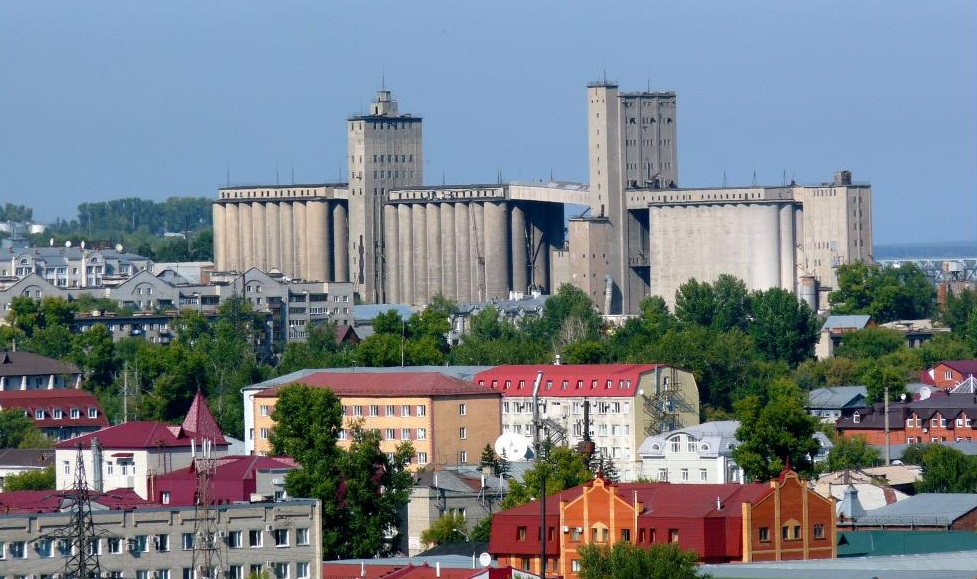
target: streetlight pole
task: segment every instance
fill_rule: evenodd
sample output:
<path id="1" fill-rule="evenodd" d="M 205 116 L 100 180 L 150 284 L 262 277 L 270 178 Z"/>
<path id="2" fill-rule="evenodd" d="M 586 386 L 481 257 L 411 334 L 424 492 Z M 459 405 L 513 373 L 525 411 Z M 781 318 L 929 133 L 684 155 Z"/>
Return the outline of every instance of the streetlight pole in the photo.
<path id="1" fill-rule="evenodd" d="M 540 507 L 540 535 L 541 545 L 540 549 L 541 557 L 540 570 L 541 568 L 540 578 L 545 579 L 547 563 L 546 548 L 547 531 L 546 526 L 546 484 L 547 470 L 542 460 L 542 443 L 541 438 L 542 422 L 538 397 L 539 389 L 543 375 L 543 371 L 539 370 L 534 384 L 532 396 L 533 404 L 533 423 L 534 451 L 541 480 Z"/>

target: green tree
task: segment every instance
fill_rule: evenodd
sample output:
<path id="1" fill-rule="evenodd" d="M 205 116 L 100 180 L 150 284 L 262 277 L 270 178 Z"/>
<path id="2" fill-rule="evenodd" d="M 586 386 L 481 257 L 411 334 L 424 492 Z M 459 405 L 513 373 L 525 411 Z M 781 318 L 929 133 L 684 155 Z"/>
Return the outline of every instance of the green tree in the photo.
<path id="1" fill-rule="evenodd" d="M 776 477 L 789 461 L 790 467 L 799 473 L 809 475 L 813 470 L 812 458 L 820 446 L 813 435 L 817 427 L 817 419 L 807 413 L 804 407 L 804 394 L 794 385 L 788 381 L 782 381 L 771 386 L 767 402 L 756 396 L 747 397 L 736 404 L 736 417 L 741 423 L 736 432 L 736 437 L 741 443 L 733 450 L 733 456 L 749 479 L 763 481 Z"/>
<path id="2" fill-rule="evenodd" d="M 492 475 L 498 477 L 508 473 L 509 469 L 507 461 L 497 456 L 491 444 L 487 443 L 481 454 L 479 464 L 479 468 L 490 468 Z"/>
<path id="3" fill-rule="evenodd" d="M 968 456 L 956 449 L 940 444 L 927 444 L 922 451 L 919 463 L 923 471 L 921 480 L 917 481 L 915 485 L 917 492 L 936 493 L 977 493 L 977 457 Z"/>
<path id="4" fill-rule="evenodd" d="M 598 339 L 601 326 L 601 318 L 587 294 L 572 284 L 564 283 L 558 289 L 556 293 L 547 300 L 540 318 L 529 323 L 525 328 L 529 333 L 529 339 L 551 344 L 553 353 L 562 353 L 565 347 L 575 342 Z"/>
<path id="5" fill-rule="evenodd" d="M 712 327 L 722 332 L 726 332 L 736 328 L 746 332 L 751 306 L 752 298 L 749 294 L 743 281 L 730 274 L 721 274 L 712 284 L 716 302 L 716 309 Z"/>
<path id="6" fill-rule="evenodd" d="M 872 403 L 883 401 L 885 397 L 885 392 L 888 387 L 889 401 L 896 401 L 905 391 L 905 386 L 908 381 L 906 371 L 897 366 L 880 362 L 876 363 L 870 362 L 866 370 L 862 372 L 860 382 L 866 386 L 867 393 L 866 398 L 867 402 Z"/>
<path id="7" fill-rule="evenodd" d="M 427 529 L 422 532 L 421 537 L 421 541 L 428 546 L 433 546 L 448 543 L 465 541 L 468 529 L 466 520 L 462 514 L 445 514 L 437 520 Z"/>
<path id="8" fill-rule="evenodd" d="M 908 263 L 896 268 L 889 268 L 861 263 L 840 265 L 837 271 L 838 289 L 830 293 L 828 297 L 833 312 L 837 314 L 870 314 L 878 324 L 901 319 L 920 319 L 930 317 L 935 308 L 936 294 L 933 285 L 915 264 Z"/>
<path id="9" fill-rule="evenodd" d="M 897 330 L 879 327 L 870 327 L 846 333 L 842 342 L 835 351 L 835 355 L 849 358 L 853 360 L 876 359 L 906 347 L 904 335 Z"/>
<path id="10" fill-rule="evenodd" d="M 472 541 L 478 541 L 487 542 L 490 540 L 493 515 L 490 514 L 479 521 L 469 534 Z"/>
<path id="11" fill-rule="evenodd" d="M 16 408 L 10 408 L 8 409 L 0 410 L 0 448 L 19 448 L 24 440 L 28 440 L 39 432 L 32 420 L 25 414 L 24 410 Z"/>
<path id="12" fill-rule="evenodd" d="M 270 438 L 274 455 L 290 455 L 302 466 L 286 476 L 286 490 L 290 495 L 319 498 L 322 504 L 323 540 L 323 559 L 387 556 L 395 552 L 399 541 L 397 534 L 401 511 L 408 501 L 413 479 L 407 468 L 413 455 L 413 449 L 408 441 L 400 444 L 391 456 L 380 450 L 379 432 L 362 429 L 362 423 L 349 424 L 351 445 L 345 451 L 338 446 L 339 431 L 343 426 L 343 412 L 340 400 L 330 390 L 297 385 L 282 387 L 272 417 L 276 423 Z"/>
<path id="13" fill-rule="evenodd" d="M 111 333 L 104 324 L 96 324 L 87 331 L 75 335 L 71 343 L 70 359 L 82 369 L 84 377 L 86 388 L 90 390 L 111 385 L 114 380 L 117 369 L 117 362 L 115 354 L 115 346 Z"/>
<path id="14" fill-rule="evenodd" d="M 680 285 L 675 295 L 675 316 L 681 324 L 688 326 L 692 325 L 706 327 L 712 327 L 718 308 L 718 302 L 712 285 L 707 282 L 700 282 L 693 278 Z"/>
<path id="15" fill-rule="evenodd" d="M 817 340 L 819 331 L 816 316 L 804 302 L 797 299 L 793 293 L 780 288 L 775 288 L 764 291 L 754 292 L 750 301 L 754 320 L 750 323 L 749 331 L 759 354 L 766 360 L 787 362 L 792 368 L 812 356 L 813 347 Z"/>
<path id="16" fill-rule="evenodd" d="M 522 481 L 510 479 L 508 493 L 502 502 L 502 508 L 507 509 L 527 503 L 531 500 L 540 496 L 543 480 L 545 479 L 547 496 L 589 481 L 593 476 L 584 457 L 574 450 L 566 447 L 551 447 L 541 460 L 537 460 L 533 467 L 524 474 Z"/>
<path id="17" fill-rule="evenodd" d="M 697 563 L 698 556 L 694 550 L 685 550 L 674 543 L 660 543 L 645 547 L 639 546 L 629 542 L 617 542 L 611 547 L 606 545 L 590 544 L 583 545 L 579 550 L 581 565 L 580 579 L 696 579 L 704 576 L 699 574 Z"/>
<path id="18" fill-rule="evenodd" d="M 15 475 L 9 475 L 4 478 L 4 483 L 3 492 L 9 492 L 31 490 L 55 490 L 56 478 L 54 465 L 49 465 L 43 469 L 26 471 Z"/>
<path id="19" fill-rule="evenodd" d="M 954 336 L 962 340 L 968 345 L 970 353 L 966 358 L 977 354 L 977 290 L 969 287 L 960 292 L 949 292 L 943 305 L 939 312 L 939 318 L 946 326 L 950 327 Z"/>
<path id="20" fill-rule="evenodd" d="M 828 454 L 826 465 L 826 471 L 833 472 L 846 469 L 858 469 L 871 467 L 880 464 L 882 460 L 879 450 L 867 443 L 864 437 L 851 437 L 839 436 Z"/>

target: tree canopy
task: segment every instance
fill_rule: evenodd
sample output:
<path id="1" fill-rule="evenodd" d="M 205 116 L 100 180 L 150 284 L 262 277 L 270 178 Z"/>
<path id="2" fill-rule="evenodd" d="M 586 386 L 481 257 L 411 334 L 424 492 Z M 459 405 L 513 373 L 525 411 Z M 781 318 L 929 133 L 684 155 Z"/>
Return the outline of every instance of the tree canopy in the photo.
<path id="1" fill-rule="evenodd" d="M 24 410 L 17 408 L 0 409 L 0 448 L 46 448 L 52 445 L 51 441 L 35 426 L 33 420 L 25 414 Z"/>
<path id="2" fill-rule="evenodd" d="M 319 498 L 322 504 L 323 559 L 389 556 L 399 549 L 398 528 L 402 509 L 408 502 L 413 479 L 407 469 L 414 452 L 409 441 L 401 442 L 390 456 L 380 449 L 380 433 L 362 428 L 362 423 L 343 424 L 343 409 L 340 401 L 329 389 L 290 385 L 281 388 L 272 418 L 276 421 L 270 439 L 274 454 L 291 456 L 302 466 L 286 475 L 286 490 L 290 495 Z M 341 448 L 338 443 L 339 432 L 346 425 L 350 442 L 348 448 Z"/>
<path id="3" fill-rule="evenodd" d="M 827 296 L 834 314 L 869 314 L 879 324 L 901 319 L 917 319 L 928 318 L 934 313 L 936 305 L 936 289 L 917 265 L 909 263 L 896 267 L 885 267 L 860 263 L 839 265 L 837 272 L 838 288 Z"/>
<path id="4" fill-rule="evenodd" d="M 612 548 L 606 545 L 586 544 L 579 549 L 581 564 L 580 579 L 695 579 L 701 577 L 697 567 L 697 553 L 692 550 L 684 550 L 675 543 L 659 543 L 646 547 L 623 541 L 615 543 Z"/>

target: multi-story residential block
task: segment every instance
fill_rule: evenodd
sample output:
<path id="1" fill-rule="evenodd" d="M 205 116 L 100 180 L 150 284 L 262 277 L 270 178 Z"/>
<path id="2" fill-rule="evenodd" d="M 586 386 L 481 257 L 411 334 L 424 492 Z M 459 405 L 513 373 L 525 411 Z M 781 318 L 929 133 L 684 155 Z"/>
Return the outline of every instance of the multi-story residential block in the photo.
<path id="1" fill-rule="evenodd" d="M 501 564 L 539 573 L 541 568 L 544 534 L 547 573 L 569 578 L 578 577 L 581 571 L 579 549 L 586 544 L 612 546 L 619 542 L 629 542 L 643 547 L 668 542 L 695 551 L 702 562 L 764 561 L 835 558 L 835 520 L 833 500 L 816 494 L 793 471 L 786 471 L 770 483 L 690 485 L 659 483 L 611 483 L 599 477 L 590 482 L 547 497 L 545 523 L 541 518 L 540 505 L 536 502 L 499 512 L 494 515 L 489 551 Z"/>
<path id="2" fill-rule="evenodd" d="M 76 365 L 28 352 L 2 350 L 0 354 L 0 391 L 23 390 L 48 390 L 80 387 L 82 375 L 81 371 Z"/>
<path id="3" fill-rule="evenodd" d="M 494 367 L 478 373 L 473 381 L 502 394 L 502 431 L 524 435 L 531 444 L 534 437 L 534 419 L 532 399 L 534 384 L 541 372 L 538 394 L 543 432 L 541 438 L 573 446 L 584 440 L 586 418 L 590 421 L 589 434 L 596 447 L 596 451 L 613 462 L 623 480 L 635 480 L 642 465 L 637 449 L 646 436 L 697 424 L 699 420 L 699 397 L 695 380 L 690 372 L 663 365 L 598 364 L 594 365 L 510 365 Z"/>
<path id="4" fill-rule="evenodd" d="M 0 262 L 0 277 L 12 277 L 23 279 L 33 273 L 57 288 L 97 288 L 113 285 L 134 275 L 140 271 L 151 269 L 153 262 L 148 258 L 124 251 L 119 246 L 115 249 L 90 249 L 69 246 L 58 247 L 11 248 Z"/>
<path id="5" fill-rule="evenodd" d="M 246 408 L 246 425 L 253 424 L 254 432 L 247 432 L 246 449 L 251 450 L 249 443 L 253 440 L 253 451 L 263 455 L 271 450 L 269 438 L 274 427 L 272 416 L 281 385 L 292 383 L 331 389 L 342 402 L 345 418 L 344 428 L 340 432 L 340 446 L 347 446 L 351 423 L 361 420 L 364 428 L 377 430 L 382 436 L 382 450 L 392 452 L 401 442 L 408 441 L 414 446 L 413 468 L 421 468 L 427 465 L 462 464 L 476 464 L 486 444 L 492 444 L 501 432 L 500 393 L 438 372 L 367 372 L 355 369 L 344 372 L 313 372 L 255 393 L 245 391 L 245 400 L 252 395 L 252 405 Z"/>
<path id="6" fill-rule="evenodd" d="M 291 499 L 278 502 L 238 502 L 213 505 L 210 510 L 218 529 L 215 540 L 222 563 L 222 575 L 230 579 L 245 579 L 252 575 L 273 577 L 277 579 L 321 579 L 321 509 L 318 499 Z M 153 505 L 122 493 L 95 494 L 91 516 L 98 537 L 91 547 L 99 556 L 99 562 L 106 577 L 142 579 L 185 579 L 197 576 L 192 564 L 194 547 L 199 541 L 194 506 Z M 23 491 L 0 494 L 0 577 L 7 579 L 27 578 L 56 579 L 62 575 L 71 552 L 71 543 L 51 536 L 73 524 L 71 510 L 62 510 L 63 497 L 49 491 Z"/>
<path id="7" fill-rule="evenodd" d="M 152 494 L 151 484 L 155 477 L 190 466 L 205 441 L 212 447 L 212 456 L 218 458 L 226 454 L 228 446 L 202 395 L 198 392 L 181 426 L 176 426 L 158 422 L 136 421 L 119 424 L 73 439 L 55 444 L 56 488 L 60 490 L 71 488 L 77 473 L 77 454 L 81 452 L 87 484 L 98 492 L 109 489 L 132 489 L 140 498 L 149 499 Z"/>
<path id="8" fill-rule="evenodd" d="M 96 397 L 91 393 L 84 390 L 71 388 L 50 390 L 20 390 L 0 391 L 0 410 L 21 409 L 45 435 L 56 441 L 64 441 L 85 435 L 109 426 L 109 423 Z"/>

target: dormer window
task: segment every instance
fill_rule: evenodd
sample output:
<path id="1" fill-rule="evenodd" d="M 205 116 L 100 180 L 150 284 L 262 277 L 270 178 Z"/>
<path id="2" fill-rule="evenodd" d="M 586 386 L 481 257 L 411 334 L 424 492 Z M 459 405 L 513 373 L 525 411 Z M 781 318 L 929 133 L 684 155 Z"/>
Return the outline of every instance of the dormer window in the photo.
<path id="1" fill-rule="evenodd" d="M 35 413 L 34 418 L 37 420 L 41 420 L 45 418 L 45 411 L 42 409 L 37 409 L 39 410 L 35 410 Z"/>
<path id="2" fill-rule="evenodd" d="M 61 420 L 63 417 L 63 410 L 59 408 L 53 410 L 53 418 L 56 420 Z"/>
<path id="3" fill-rule="evenodd" d="M 94 419 L 98 417 L 98 412 L 97 408 L 89 408 L 88 411 L 88 416 L 90 419 Z"/>
<path id="4" fill-rule="evenodd" d="M 72 419 L 76 419 L 80 418 L 80 409 L 76 408 L 72 408 L 70 411 L 70 418 Z"/>
<path id="5" fill-rule="evenodd" d="M 860 423 L 860 414 L 857 412 L 855 412 L 852 417 L 853 421 L 853 423 Z"/>

